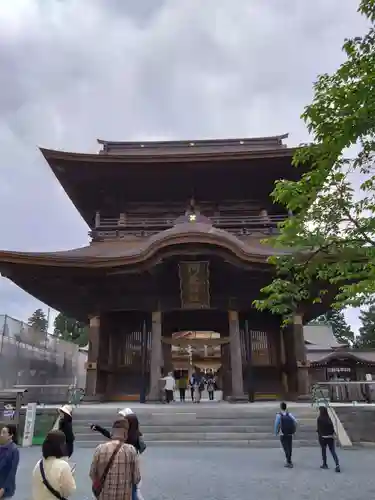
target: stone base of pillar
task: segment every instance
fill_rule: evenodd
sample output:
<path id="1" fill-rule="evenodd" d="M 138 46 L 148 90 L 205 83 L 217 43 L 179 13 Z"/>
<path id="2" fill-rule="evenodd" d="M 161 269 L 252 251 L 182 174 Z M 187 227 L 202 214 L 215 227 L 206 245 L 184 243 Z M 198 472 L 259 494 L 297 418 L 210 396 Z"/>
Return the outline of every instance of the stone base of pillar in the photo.
<path id="1" fill-rule="evenodd" d="M 88 403 L 96 403 L 105 402 L 106 400 L 105 396 L 103 395 L 94 395 L 96 396 L 90 395 L 85 395 L 83 398 L 83 402 Z"/>
<path id="2" fill-rule="evenodd" d="M 297 399 L 298 401 L 307 402 L 311 402 L 311 395 L 309 394 L 302 394 L 298 395 Z"/>
<path id="3" fill-rule="evenodd" d="M 244 395 L 231 395 L 226 398 L 226 400 L 230 403 L 249 403 L 249 396 L 246 394 L 242 394 Z"/>

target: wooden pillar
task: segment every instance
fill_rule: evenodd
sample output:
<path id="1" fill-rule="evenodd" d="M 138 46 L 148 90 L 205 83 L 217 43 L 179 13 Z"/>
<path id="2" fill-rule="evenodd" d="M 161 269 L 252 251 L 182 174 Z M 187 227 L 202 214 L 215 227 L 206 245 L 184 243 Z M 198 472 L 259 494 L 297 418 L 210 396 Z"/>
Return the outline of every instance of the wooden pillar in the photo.
<path id="1" fill-rule="evenodd" d="M 236 311 L 229 311 L 229 326 L 230 348 L 230 357 L 232 384 L 232 392 L 229 399 L 234 402 L 237 401 L 248 401 L 244 393 L 243 374 L 241 343 L 238 312 Z"/>
<path id="2" fill-rule="evenodd" d="M 305 342 L 303 328 L 303 314 L 295 314 L 293 322 L 293 327 L 295 350 L 297 370 L 297 389 L 299 398 L 309 398 L 310 389 L 308 367 Z"/>
<path id="3" fill-rule="evenodd" d="M 100 375 L 99 369 L 100 359 L 100 316 L 94 316 L 90 318 L 89 333 L 89 344 L 87 368 L 86 381 L 86 389 L 85 393 L 87 398 L 94 398 L 99 395 L 100 385 L 99 381 Z"/>
<path id="4" fill-rule="evenodd" d="M 288 379 L 286 371 L 286 362 L 287 364 L 284 334 L 285 333 L 283 329 L 280 329 L 280 353 L 281 375 L 281 380 L 283 395 L 284 399 L 288 395 L 289 391 L 288 386 Z"/>
<path id="5" fill-rule="evenodd" d="M 159 387 L 161 375 L 161 369 L 163 360 L 162 341 L 162 312 L 152 312 L 152 334 L 151 349 L 150 372 L 150 389 L 148 399 L 151 401 L 159 401 Z"/>
<path id="6" fill-rule="evenodd" d="M 162 352 L 163 364 L 162 362 L 163 370 L 163 375 L 166 376 L 169 372 L 173 371 L 172 354 L 172 347 L 171 343 L 163 342 L 162 347 Z"/>
<path id="7" fill-rule="evenodd" d="M 309 393 L 309 381 L 308 366 L 306 356 L 306 351 L 303 330 L 303 315 L 299 313 L 294 315 L 293 320 L 293 324 L 287 327 L 283 333 L 286 362 L 288 397 L 290 399 L 294 399 L 308 397 Z"/>

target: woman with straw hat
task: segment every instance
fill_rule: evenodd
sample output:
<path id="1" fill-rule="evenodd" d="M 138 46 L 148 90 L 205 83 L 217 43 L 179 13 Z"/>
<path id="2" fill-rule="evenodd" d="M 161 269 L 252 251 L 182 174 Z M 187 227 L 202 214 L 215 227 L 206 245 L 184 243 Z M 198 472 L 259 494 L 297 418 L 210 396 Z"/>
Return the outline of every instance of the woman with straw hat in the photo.
<path id="1" fill-rule="evenodd" d="M 74 448 L 74 443 L 75 437 L 73 432 L 72 423 L 72 405 L 64 405 L 58 409 L 60 416 L 58 429 L 64 433 L 66 440 L 66 453 L 69 458 L 72 456 Z"/>

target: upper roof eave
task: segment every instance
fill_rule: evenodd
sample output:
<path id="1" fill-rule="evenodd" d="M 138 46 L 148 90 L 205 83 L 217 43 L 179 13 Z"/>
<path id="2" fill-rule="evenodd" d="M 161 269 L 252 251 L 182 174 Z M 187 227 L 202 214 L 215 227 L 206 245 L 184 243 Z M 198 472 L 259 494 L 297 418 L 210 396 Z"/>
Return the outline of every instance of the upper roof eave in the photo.
<path id="1" fill-rule="evenodd" d="M 67 152 L 43 148 L 39 147 L 40 150 L 47 162 L 51 160 L 56 160 L 69 161 L 73 163 L 79 162 L 94 163 L 156 163 L 161 161 L 166 162 L 192 162 L 205 162 L 215 160 L 219 161 L 230 160 L 239 160 L 269 158 L 291 158 L 294 154 L 297 148 L 285 148 L 265 149 L 242 151 L 200 152 L 196 150 L 189 152 L 157 152 L 138 154 L 130 153 L 112 154 L 100 154 Z"/>

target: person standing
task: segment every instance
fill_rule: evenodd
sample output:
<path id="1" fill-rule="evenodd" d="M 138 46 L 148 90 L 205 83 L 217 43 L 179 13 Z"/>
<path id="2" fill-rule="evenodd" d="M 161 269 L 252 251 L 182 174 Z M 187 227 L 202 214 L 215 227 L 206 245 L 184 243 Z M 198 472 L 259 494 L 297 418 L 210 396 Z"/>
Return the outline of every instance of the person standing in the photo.
<path id="1" fill-rule="evenodd" d="M 185 402 L 185 398 L 187 386 L 187 381 L 185 377 L 183 376 L 182 375 L 178 381 L 178 386 L 180 397 L 180 402 Z"/>
<path id="2" fill-rule="evenodd" d="M 190 390 L 191 396 L 191 401 L 194 402 L 195 385 L 195 381 L 196 377 L 195 372 L 190 376 L 189 383 Z"/>
<path id="3" fill-rule="evenodd" d="M 59 422 L 58 429 L 64 433 L 66 441 L 66 456 L 70 458 L 72 456 L 74 448 L 74 443 L 75 437 L 73 432 L 72 423 L 72 405 L 65 405 L 59 408 L 60 419 Z"/>
<path id="4" fill-rule="evenodd" d="M 176 386 L 175 378 L 173 377 L 173 373 L 169 372 L 167 376 L 163 378 L 165 381 L 165 389 L 166 401 L 168 404 L 174 400 L 174 393 Z"/>
<path id="5" fill-rule="evenodd" d="M 19 463 L 19 451 L 17 445 L 17 429 L 15 425 L 11 424 L 2 427 L 0 434 L 0 498 L 10 498 L 14 496 L 16 491 L 16 475 Z"/>
<path id="6" fill-rule="evenodd" d="M 128 437 L 128 432 L 129 424 L 127 418 L 114 422 L 111 433 L 111 440 L 98 446 L 95 451 L 92 461 L 89 474 L 92 481 L 94 496 L 100 500 L 131 500 L 134 489 L 140 483 L 141 477 L 137 452 L 133 446 L 125 443 Z"/>
<path id="7" fill-rule="evenodd" d="M 333 424 L 331 419 L 329 416 L 327 408 L 324 406 L 319 407 L 319 415 L 317 419 L 317 430 L 322 456 L 322 462 L 321 469 L 328 469 L 327 460 L 327 445 L 329 449 L 333 459 L 335 463 L 335 472 L 340 472 L 341 471 L 337 454 L 335 448 L 335 432 Z"/>
<path id="8" fill-rule="evenodd" d="M 214 401 L 215 382 L 215 381 L 213 377 L 209 377 L 207 381 L 207 389 L 210 401 Z"/>
<path id="9" fill-rule="evenodd" d="M 76 485 L 74 477 L 74 473 L 67 461 L 62 458 L 66 455 L 66 442 L 64 432 L 55 430 L 48 433 L 42 445 L 42 460 L 38 461 L 33 471 L 32 478 L 32 500 L 54 500 L 60 496 L 64 498 L 70 497 L 76 490 Z"/>
<path id="10" fill-rule="evenodd" d="M 297 421 L 293 415 L 287 410 L 287 405 L 284 401 L 280 405 L 280 412 L 276 416 L 275 420 L 274 429 L 276 436 L 280 434 L 280 441 L 285 454 L 286 462 L 285 467 L 289 468 L 293 468 L 292 457 L 292 453 L 293 435 L 295 434 L 297 426 Z"/>

